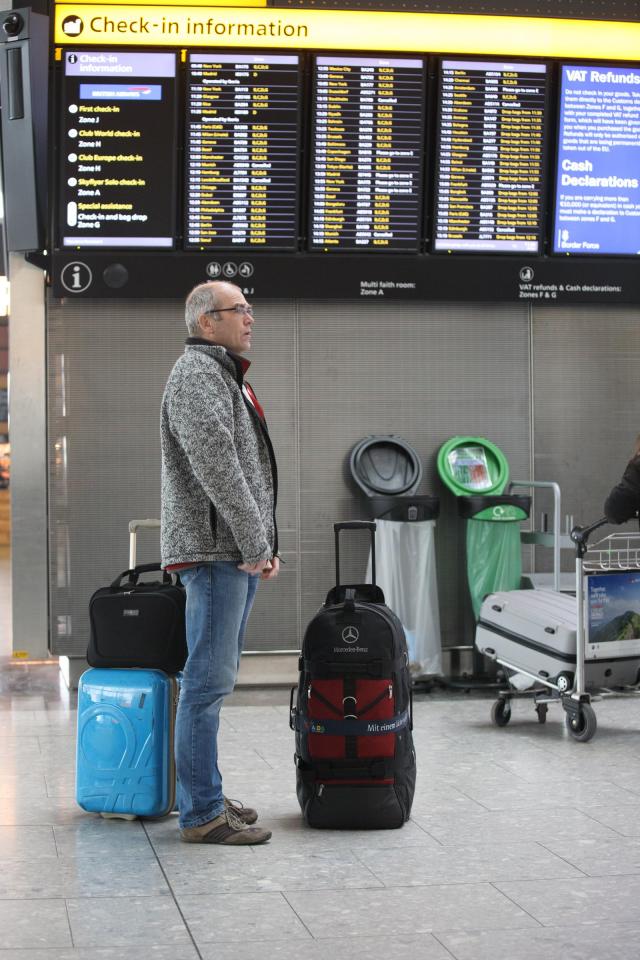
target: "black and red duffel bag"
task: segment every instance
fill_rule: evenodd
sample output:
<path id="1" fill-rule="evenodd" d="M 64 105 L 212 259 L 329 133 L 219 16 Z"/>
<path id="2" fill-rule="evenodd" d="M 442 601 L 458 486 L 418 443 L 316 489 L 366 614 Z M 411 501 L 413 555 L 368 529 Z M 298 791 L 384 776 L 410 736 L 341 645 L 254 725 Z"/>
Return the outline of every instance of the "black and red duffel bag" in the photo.
<path id="1" fill-rule="evenodd" d="M 296 732 L 297 795 L 306 822 L 312 827 L 340 829 L 376 829 L 401 827 L 409 817 L 415 788 L 416 767 L 411 728 L 411 689 L 406 640 L 401 622 L 385 604 L 383 592 L 375 583 L 375 523 L 355 521 L 334 524 L 336 543 L 336 585 L 306 629 L 299 666 L 301 679 L 291 695 L 291 726 Z M 339 532 L 342 528 L 371 530 L 373 584 L 340 585 Z"/>

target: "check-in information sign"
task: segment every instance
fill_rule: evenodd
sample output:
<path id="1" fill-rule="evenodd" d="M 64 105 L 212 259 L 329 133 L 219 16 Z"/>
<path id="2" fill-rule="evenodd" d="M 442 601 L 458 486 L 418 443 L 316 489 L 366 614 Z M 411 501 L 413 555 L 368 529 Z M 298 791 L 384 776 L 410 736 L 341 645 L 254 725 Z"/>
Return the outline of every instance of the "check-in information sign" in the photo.
<path id="1" fill-rule="evenodd" d="M 60 173 L 62 181 L 59 194 L 61 245 L 65 247 L 160 247 L 173 247 L 175 233 L 175 147 L 176 129 L 175 110 L 176 54 L 94 50 L 65 50 Z"/>

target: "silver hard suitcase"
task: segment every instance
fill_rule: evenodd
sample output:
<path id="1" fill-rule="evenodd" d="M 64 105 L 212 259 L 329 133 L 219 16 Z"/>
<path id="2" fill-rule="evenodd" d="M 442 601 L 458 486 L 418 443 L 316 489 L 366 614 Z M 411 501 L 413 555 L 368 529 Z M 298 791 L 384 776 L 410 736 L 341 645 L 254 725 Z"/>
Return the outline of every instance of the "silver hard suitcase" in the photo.
<path id="1" fill-rule="evenodd" d="M 571 690 L 574 684 L 576 665 L 577 604 L 575 597 L 548 590 L 517 590 L 491 594 L 483 602 L 476 631 L 475 644 L 479 651 L 502 664 L 552 684 L 561 692 Z M 591 643 L 586 637 L 585 650 L 585 687 L 589 689 L 632 685 L 638 682 L 640 671 L 640 639 L 630 639 L 615 644 Z"/>

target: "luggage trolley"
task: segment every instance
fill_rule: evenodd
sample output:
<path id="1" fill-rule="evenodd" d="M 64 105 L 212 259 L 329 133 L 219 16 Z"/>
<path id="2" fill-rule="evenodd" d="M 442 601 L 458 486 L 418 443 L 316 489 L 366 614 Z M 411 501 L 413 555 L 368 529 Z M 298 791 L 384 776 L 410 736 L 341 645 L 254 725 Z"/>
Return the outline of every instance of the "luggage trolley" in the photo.
<path id="1" fill-rule="evenodd" d="M 505 726 L 511 718 L 511 698 L 532 695 L 539 722 L 545 722 L 549 703 L 560 703 L 565 711 L 568 731 L 575 740 L 587 742 L 596 734 L 597 722 L 592 702 L 607 696 L 639 693 L 640 678 L 640 533 L 615 533 L 589 546 L 589 535 L 609 521 L 604 517 L 588 527 L 573 527 L 571 537 L 576 546 L 576 598 L 550 590 L 519 590 L 488 595 L 483 604 L 476 632 L 476 645 L 481 652 L 509 671 L 506 677 L 507 688 L 500 691 L 490 714 L 496 726 Z M 531 689 L 519 690 L 514 680 L 518 674 L 536 682 Z M 629 609 L 633 601 L 637 609 Z"/>

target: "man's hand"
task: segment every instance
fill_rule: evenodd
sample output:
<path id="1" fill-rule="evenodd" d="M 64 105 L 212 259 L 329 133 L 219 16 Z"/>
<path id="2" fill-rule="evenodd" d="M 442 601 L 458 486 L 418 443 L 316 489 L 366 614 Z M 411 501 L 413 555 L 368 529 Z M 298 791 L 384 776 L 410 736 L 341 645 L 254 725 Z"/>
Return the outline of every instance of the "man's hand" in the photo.
<path id="1" fill-rule="evenodd" d="M 238 569 L 246 572 L 251 575 L 260 575 L 271 562 L 268 560 L 261 560 L 254 564 L 244 563 L 238 564 Z"/>
<path id="2" fill-rule="evenodd" d="M 260 580 L 269 580 L 275 578 L 278 574 L 280 563 L 278 558 L 276 556 L 271 560 L 263 560 L 253 564 L 244 563 L 237 565 L 239 569 L 251 575 L 260 575 Z"/>
<path id="3" fill-rule="evenodd" d="M 275 578 L 278 574 L 280 566 L 280 562 L 278 557 L 274 557 L 271 561 L 269 561 L 264 569 L 261 573 L 260 578 L 262 580 L 270 580 Z"/>

